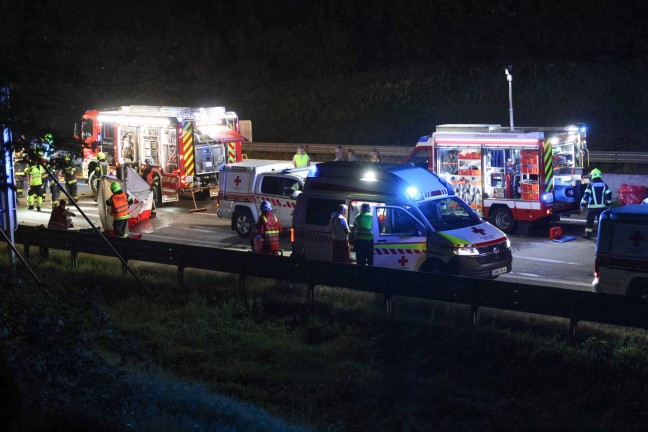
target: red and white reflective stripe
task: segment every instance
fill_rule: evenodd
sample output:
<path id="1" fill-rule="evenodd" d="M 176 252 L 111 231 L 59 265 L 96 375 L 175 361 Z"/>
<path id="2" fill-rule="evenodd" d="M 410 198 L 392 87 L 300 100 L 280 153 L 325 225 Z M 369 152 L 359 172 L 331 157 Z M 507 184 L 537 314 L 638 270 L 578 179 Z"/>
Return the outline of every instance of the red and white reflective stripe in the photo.
<path id="1" fill-rule="evenodd" d="M 374 254 L 379 255 L 389 255 L 418 254 L 425 253 L 425 250 L 415 249 L 388 248 L 374 248 Z"/>
<path id="2" fill-rule="evenodd" d="M 307 241 L 317 243 L 323 243 L 328 244 L 332 242 L 330 234 L 326 233 L 320 233 L 307 231 L 303 233 L 305 241 Z"/>
<path id="3" fill-rule="evenodd" d="M 295 208 L 296 206 L 296 201 L 281 200 L 279 199 L 268 197 L 261 196 L 258 198 L 258 202 L 267 201 L 271 203 L 273 207 L 278 207 Z"/>

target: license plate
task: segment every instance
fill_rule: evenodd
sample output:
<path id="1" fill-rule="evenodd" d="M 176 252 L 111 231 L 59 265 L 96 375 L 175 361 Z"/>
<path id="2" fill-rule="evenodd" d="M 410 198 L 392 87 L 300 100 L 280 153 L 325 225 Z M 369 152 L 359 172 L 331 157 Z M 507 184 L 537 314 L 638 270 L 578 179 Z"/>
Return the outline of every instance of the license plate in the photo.
<path id="1" fill-rule="evenodd" d="M 495 269 L 491 271 L 491 276 L 494 276 L 506 273 L 507 271 L 507 267 L 503 267 L 501 268 Z"/>

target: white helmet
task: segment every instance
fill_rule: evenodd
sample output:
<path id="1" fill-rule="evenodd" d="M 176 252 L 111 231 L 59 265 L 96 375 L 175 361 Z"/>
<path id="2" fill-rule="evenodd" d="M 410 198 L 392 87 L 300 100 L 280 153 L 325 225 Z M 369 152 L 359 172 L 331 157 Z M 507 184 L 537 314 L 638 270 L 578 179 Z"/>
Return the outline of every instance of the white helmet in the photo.
<path id="1" fill-rule="evenodd" d="M 146 163 L 144 164 L 152 165 L 154 162 L 152 158 L 151 157 L 147 157 L 148 158 L 145 158 L 144 162 Z"/>

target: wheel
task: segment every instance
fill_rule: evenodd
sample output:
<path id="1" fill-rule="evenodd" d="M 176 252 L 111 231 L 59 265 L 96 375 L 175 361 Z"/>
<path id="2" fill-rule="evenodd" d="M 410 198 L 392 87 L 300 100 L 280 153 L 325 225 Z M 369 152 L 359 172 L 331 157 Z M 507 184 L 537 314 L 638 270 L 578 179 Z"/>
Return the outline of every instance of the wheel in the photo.
<path id="1" fill-rule="evenodd" d="M 638 303 L 645 305 L 648 305 L 648 280 L 644 279 L 634 279 L 630 285 L 627 292 L 627 296 Z"/>
<path id="2" fill-rule="evenodd" d="M 517 225 L 509 209 L 505 207 L 498 207 L 492 212 L 491 219 L 495 226 L 504 232 L 508 234 L 513 233 L 515 230 Z"/>
<path id="3" fill-rule="evenodd" d="M 88 179 L 88 183 L 90 186 L 92 191 L 95 195 L 97 194 L 100 177 L 95 174 L 95 172 L 92 172 L 89 177 Z"/>
<path id="4" fill-rule="evenodd" d="M 234 227 L 236 231 L 241 237 L 246 238 L 250 236 L 251 232 L 252 226 L 254 222 L 250 213 L 248 209 L 241 211 L 235 212 L 233 216 L 233 221 Z"/>

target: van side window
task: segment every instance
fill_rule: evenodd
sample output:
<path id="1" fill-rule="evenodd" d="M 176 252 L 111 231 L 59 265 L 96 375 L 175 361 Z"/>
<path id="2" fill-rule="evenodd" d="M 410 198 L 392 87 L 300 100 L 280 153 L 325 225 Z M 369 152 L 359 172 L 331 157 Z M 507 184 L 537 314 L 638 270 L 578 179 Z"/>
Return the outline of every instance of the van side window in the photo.
<path id="1" fill-rule="evenodd" d="M 263 176 L 260 191 L 263 194 L 283 196 L 288 197 L 292 197 L 294 192 L 302 190 L 301 184 L 296 180 L 292 178 L 271 176 Z"/>
<path id="2" fill-rule="evenodd" d="M 306 206 L 305 223 L 311 225 L 327 226 L 328 227 L 331 216 L 337 211 L 339 204 L 344 204 L 344 200 L 312 198 L 309 198 Z"/>
<path id="3" fill-rule="evenodd" d="M 377 208 L 377 213 L 380 226 L 380 235 L 413 235 L 417 229 L 417 222 L 413 217 L 402 209 L 394 207 Z"/>

